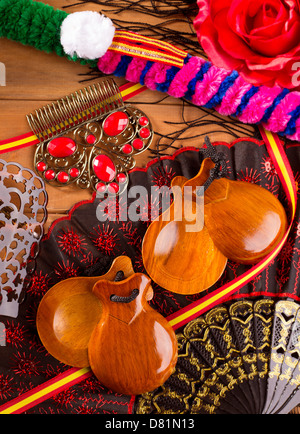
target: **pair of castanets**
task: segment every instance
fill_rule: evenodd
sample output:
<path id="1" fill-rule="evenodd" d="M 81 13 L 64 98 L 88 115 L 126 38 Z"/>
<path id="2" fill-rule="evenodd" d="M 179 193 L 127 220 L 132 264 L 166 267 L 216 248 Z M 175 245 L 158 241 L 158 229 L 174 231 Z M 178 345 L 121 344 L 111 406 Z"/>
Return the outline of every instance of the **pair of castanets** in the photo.
<path id="1" fill-rule="evenodd" d="M 271 192 L 256 184 L 240 181 L 230 180 L 221 176 L 217 176 L 218 171 L 225 162 L 217 159 L 213 156 L 205 158 L 197 175 L 189 180 L 183 176 L 173 178 L 172 187 L 175 191 L 171 207 L 151 223 L 143 239 L 143 261 L 148 274 L 160 286 L 170 291 L 181 294 L 191 294 L 198 293 L 212 286 L 221 276 L 227 263 L 228 259 L 241 264 L 255 264 L 261 260 L 267 255 L 279 244 L 287 230 L 287 218 L 284 208 L 280 202 Z M 201 207 L 196 208 L 197 190 L 199 186 L 204 186 L 203 202 Z M 210 144 L 206 137 L 206 144 Z M 184 187 L 191 187 L 190 191 Z M 212 175 L 215 170 L 216 177 Z M 168 218 L 164 217 L 168 212 Z M 198 222 L 204 221 L 202 225 Z"/>
<path id="2" fill-rule="evenodd" d="M 212 157 L 204 158 L 199 173 L 194 178 L 176 177 L 173 181 L 174 200 L 167 211 L 169 219 L 164 219 L 164 213 L 151 223 L 144 237 L 142 251 L 145 268 L 151 278 L 141 273 L 134 273 L 130 259 L 122 256 L 115 259 L 108 273 L 99 277 L 76 277 L 64 280 L 50 289 L 42 299 L 37 314 L 37 329 L 42 342 L 49 353 L 64 363 L 76 367 L 90 367 L 102 384 L 118 393 L 137 395 L 151 391 L 163 384 L 172 373 L 177 361 L 177 343 L 175 334 L 168 321 L 146 303 L 152 298 L 151 279 L 169 291 L 182 294 L 198 293 L 212 286 L 220 277 L 229 259 L 244 264 L 257 263 L 279 244 L 287 230 L 287 219 L 285 210 L 277 198 L 267 190 L 257 185 L 239 181 L 233 181 L 223 177 L 220 168 L 223 163 Z M 199 197 L 202 204 L 203 219 L 197 215 L 198 186 L 204 186 L 204 195 Z"/>
<path id="3" fill-rule="evenodd" d="M 80 368 L 88 366 L 103 385 L 117 393 L 135 395 L 149 392 L 164 383 L 174 370 L 177 360 L 177 342 L 175 334 L 168 321 L 148 304 L 153 295 L 150 278 L 141 273 L 134 273 L 130 258 L 121 255 L 114 260 L 109 271 L 100 277 L 76 277 L 67 279 L 56 284 L 45 294 L 39 306 L 36 321 L 38 334 L 47 351 L 58 360 L 68 365 Z"/>

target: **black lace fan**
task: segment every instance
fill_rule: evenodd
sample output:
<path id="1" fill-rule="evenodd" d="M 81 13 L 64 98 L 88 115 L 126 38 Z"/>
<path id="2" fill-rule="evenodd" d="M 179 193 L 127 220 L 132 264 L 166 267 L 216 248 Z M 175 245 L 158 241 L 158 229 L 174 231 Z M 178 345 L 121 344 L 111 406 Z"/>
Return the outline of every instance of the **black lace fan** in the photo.
<path id="1" fill-rule="evenodd" d="M 176 370 L 163 386 L 150 393 L 139 397 L 136 403 L 136 413 L 143 414 L 268 414 L 287 413 L 300 402 L 300 313 L 299 304 L 289 300 L 276 301 L 268 298 L 253 300 L 243 300 L 225 303 L 216 307 L 189 323 L 177 332 L 179 356 Z"/>

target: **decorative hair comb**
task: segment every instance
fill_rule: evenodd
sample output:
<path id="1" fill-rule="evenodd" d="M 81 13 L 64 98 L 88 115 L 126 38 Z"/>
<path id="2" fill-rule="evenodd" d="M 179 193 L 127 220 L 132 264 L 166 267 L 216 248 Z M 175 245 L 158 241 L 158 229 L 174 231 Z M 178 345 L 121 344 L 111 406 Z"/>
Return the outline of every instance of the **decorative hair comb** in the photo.
<path id="1" fill-rule="evenodd" d="M 27 120 L 40 142 L 36 150 L 34 163 L 36 171 L 48 183 L 55 186 L 64 186 L 73 183 L 82 188 L 91 188 L 102 193 L 106 192 L 118 194 L 125 189 L 128 182 L 127 172 L 135 166 L 134 156 L 144 151 L 150 146 L 153 135 L 151 124 L 147 116 L 140 110 L 130 105 L 125 105 L 118 87 L 112 79 L 108 79 L 78 91 L 55 102 L 47 105 L 28 115 Z"/>

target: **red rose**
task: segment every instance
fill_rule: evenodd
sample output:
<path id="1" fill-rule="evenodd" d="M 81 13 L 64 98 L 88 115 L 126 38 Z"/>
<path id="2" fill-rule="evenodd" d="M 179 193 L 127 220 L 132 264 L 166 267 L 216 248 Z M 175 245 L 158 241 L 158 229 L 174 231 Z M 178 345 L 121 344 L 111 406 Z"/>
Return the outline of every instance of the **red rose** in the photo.
<path id="1" fill-rule="evenodd" d="M 212 63 L 217 66 L 232 70 L 237 70 L 244 79 L 255 85 L 263 84 L 269 86 L 279 85 L 291 89 L 300 89 L 300 78 L 297 72 L 300 68 L 300 5 L 299 0 L 197 0 L 199 12 L 194 22 L 194 26 L 200 43 Z"/>

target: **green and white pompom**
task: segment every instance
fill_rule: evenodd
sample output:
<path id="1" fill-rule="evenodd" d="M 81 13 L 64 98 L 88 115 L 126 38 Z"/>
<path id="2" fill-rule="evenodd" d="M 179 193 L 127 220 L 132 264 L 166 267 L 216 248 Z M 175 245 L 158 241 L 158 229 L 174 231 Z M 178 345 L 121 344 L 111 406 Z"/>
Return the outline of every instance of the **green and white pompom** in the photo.
<path id="1" fill-rule="evenodd" d="M 60 56 L 65 56 L 74 61 L 78 61 L 83 64 L 88 63 L 92 65 L 96 65 L 98 59 L 104 55 L 112 42 L 115 32 L 115 28 L 111 20 L 100 13 L 91 11 L 86 11 L 71 13 L 69 14 L 62 10 L 56 9 L 49 5 L 41 2 L 30 0 L 0 0 L 0 38 L 5 37 L 20 42 L 25 45 L 29 45 L 48 53 L 53 52 Z"/>
<path id="2" fill-rule="evenodd" d="M 62 22 L 60 36 L 61 44 L 65 53 L 69 56 L 92 60 L 102 57 L 107 51 L 113 40 L 115 28 L 111 20 L 107 17 L 97 12 L 89 11 L 83 11 L 70 14 Z"/>

